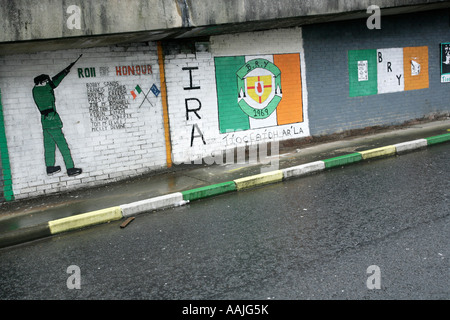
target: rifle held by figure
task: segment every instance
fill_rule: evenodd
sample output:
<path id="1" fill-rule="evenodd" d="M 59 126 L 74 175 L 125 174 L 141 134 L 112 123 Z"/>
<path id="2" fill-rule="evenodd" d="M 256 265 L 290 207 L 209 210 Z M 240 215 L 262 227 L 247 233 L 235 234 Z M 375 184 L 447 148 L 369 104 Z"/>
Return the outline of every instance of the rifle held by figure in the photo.
<path id="1" fill-rule="evenodd" d="M 69 73 L 71 68 L 75 65 L 77 61 L 81 58 L 83 54 L 80 54 L 78 58 L 68 66 L 65 70 L 68 74 Z"/>

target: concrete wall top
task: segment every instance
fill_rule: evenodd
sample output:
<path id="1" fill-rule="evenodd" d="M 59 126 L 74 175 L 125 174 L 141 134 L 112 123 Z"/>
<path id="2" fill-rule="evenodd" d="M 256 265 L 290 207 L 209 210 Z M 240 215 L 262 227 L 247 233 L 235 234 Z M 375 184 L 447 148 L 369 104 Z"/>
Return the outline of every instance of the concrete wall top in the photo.
<path id="1" fill-rule="evenodd" d="M 295 0 L 272 1 L 266 0 L 217 0 L 213 1 L 195 0 L 68 0 L 42 0 L 38 1 L 20 0 L 2 1 L 0 8 L 0 54 L 10 54 L 28 50 L 10 48 L 17 48 L 17 43 L 39 40 L 44 41 L 42 50 L 55 50 L 70 47 L 89 47 L 140 41 L 153 41 L 169 38 L 192 37 L 224 33 L 260 30 L 266 28 L 290 27 L 303 24 L 362 17 L 367 17 L 367 8 L 371 5 L 376 5 L 386 12 L 399 13 L 422 10 L 450 7 L 450 1 L 442 0 L 338 0 L 334 1 L 314 0 L 303 1 Z M 41 51 L 39 47 L 34 46 L 32 50 Z M 5 44 L 12 45 L 5 49 Z M 62 39 L 66 41 L 61 45 Z"/>

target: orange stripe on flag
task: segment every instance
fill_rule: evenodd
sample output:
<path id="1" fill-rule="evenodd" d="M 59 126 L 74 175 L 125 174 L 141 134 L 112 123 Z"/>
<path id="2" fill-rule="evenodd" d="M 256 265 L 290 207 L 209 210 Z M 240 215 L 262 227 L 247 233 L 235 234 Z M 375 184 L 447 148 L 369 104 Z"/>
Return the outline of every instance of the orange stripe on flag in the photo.
<path id="1" fill-rule="evenodd" d="M 282 98 L 277 108 L 277 119 L 278 125 L 290 124 L 292 123 L 303 122 L 302 90 L 302 87 L 300 73 L 300 58 L 299 54 L 282 54 L 280 55 L 274 55 L 274 64 L 281 70 L 281 76 Z"/>
<path id="2" fill-rule="evenodd" d="M 429 86 L 428 59 L 428 46 L 423 46 L 421 47 L 407 47 L 403 48 L 404 70 L 404 90 L 412 90 L 428 88 Z M 420 66 L 420 72 L 413 73 L 411 65 L 414 61 L 415 66 Z"/>

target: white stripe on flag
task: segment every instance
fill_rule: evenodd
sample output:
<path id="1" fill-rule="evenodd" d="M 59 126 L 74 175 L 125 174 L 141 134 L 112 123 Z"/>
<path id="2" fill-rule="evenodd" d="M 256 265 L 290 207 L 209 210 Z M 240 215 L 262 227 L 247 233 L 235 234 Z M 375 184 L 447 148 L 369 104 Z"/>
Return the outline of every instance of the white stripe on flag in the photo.
<path id="1" fill-rule="evenodd" d="M 262 128 L 266 127 L 277 126 L 277 118 L 276 109 L 270 116 L 264 119 L 256 119 L 249 117 L 250 129 Z M 273 63 L 273 55 L 257 55 L 253 56 L 246 56 L 245 59 L 246 62 L 258 58 L 265 59 Z M 261 74 L 258 74 L 259 69 L 257 69 L 248 74 L 248 76 L 256 76 Z"/>

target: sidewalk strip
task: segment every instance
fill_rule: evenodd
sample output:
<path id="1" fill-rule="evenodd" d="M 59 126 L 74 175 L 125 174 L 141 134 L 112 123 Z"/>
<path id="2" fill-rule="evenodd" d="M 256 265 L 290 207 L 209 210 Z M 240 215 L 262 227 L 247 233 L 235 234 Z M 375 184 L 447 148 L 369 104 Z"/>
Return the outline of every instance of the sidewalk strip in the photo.
<path id="1" fill-rule="evenodd" d="M 446 134 L 439 135 L 426 138 L 428 145 L 431 145 L 441 143 L 448 141 L 450 141 L 450 133 L 446 133 Z"/>
<path id="2" fill-rule="evenodd" d="M 351 153 L 353 154 L 349 154 L 341 156 L 331 158 L 323 160 L 325 164 L 325 168 L 331 168 L 333 167 L 346 165 L 352 163 L 358 162 L 362 160 L 362 155 L 359 153 Z"/>
<path id="3" fill-rule="evenodd" d="M 271 183 L 278 182 L 283 180 L 283 172 L 280 170 L 270 171 L 272 172 L 263 173 L 247 177 L 236 179 L 233 181 L 236 183 L 236 187 L 238 191 L 244 189 L 250 188 Z"/>
<path id="4" fill-rule="evenodd" d="M 65 218 L 49 221 L 48 224 L 52 235 L 63 232 L 76 229 L 107 222 L 121 219 L 122 215 L 121 208 L 118 206 L 109 208 L 76 215 Z"/>
<path id="5" fill-rule="evenodd" d="M 148 199 L 131 203 L 129 204 L 119 205 L 122 212 L 123 217 L 128 217 L 137 214 L 176 206 L 184 201 L 183 196 L 181 192 L 177 192 L 169 194 Z"/>
<path id="6" fill-rule="evenodd" d="M 405 153 L 406 152 L 417 149 L 426 147 L 427 145 L 427 140 L 425 139 L 419 139 L 411 141 L 395 144 L 394 145 L 396 149 L 397 154 Z"/>
<path id="7" fill-rule="evenodd" d="M 181 192 L 185 201 L 191 201 L 199 199 L 217 195 L 238 190 L 234 181 L 230 181 L 228 182 L 220 183 L 207 186 L 189 190 Z"/>
<path id="8" fill-rule="evenodd" d="M 284 169 L 282 169 L 283 174 L 283 178 L 286 179 L 293 177 L 298 177 L 320 171 L 325 169 L 325 165 L 324 161 L 314 161 L 316 162 L 312 162 L 292 167 Z"/>
<path id="9" fill-rule="evenodd" d="M 358 152 L 362 155 L 362 159 L 364 160 L 372 158 L 387 156 L 393 155 L 397 152 L 395 146 L 391 145 L 390 146 L 386 146 L 372 149 Z"/>

